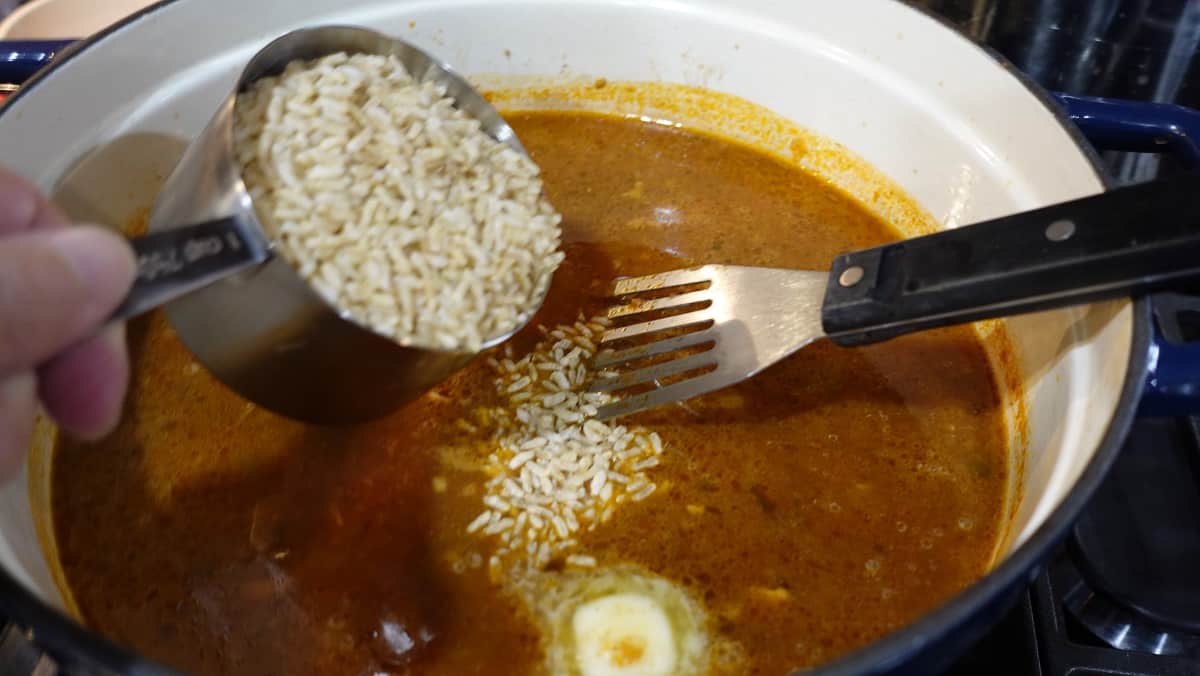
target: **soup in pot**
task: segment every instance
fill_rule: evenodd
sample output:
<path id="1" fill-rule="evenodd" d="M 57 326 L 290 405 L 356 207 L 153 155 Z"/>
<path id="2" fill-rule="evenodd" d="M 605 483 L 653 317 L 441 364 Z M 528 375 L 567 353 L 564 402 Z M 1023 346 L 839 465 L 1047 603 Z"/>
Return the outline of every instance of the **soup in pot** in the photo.
<path id="1" fill-rule="evenodd" d="M 585 364 L 612 279 L 707 263 L 824 269 L 839 252 L 894 241 L 898 232 L 834 186 L 750 145 L 676 126 L 590 112 L 543 110 L 506 115 L 542 171 L 548 197 L 563 215 L 565 257 L 542 312 L 523 333 L 393 416 L 351 429 L 317 428 L 277 417 L 235 396 L 195 362 L 159 314 L 129 325 L 134 377 L 124 420 L 111 436 L 93 445 L 61 440 L 53 460 L 53 518 L 63 577 L 86 625 L 153 659 L 197 674 L 455 674 L 606 673 L 598 665 L 643 665 L 648 673 L 776 674 L 825 662 L 910 622 L 986 572 L 1004 522 L 1010 453 L 999 385 L 982 342 L 970 327 L 942 329 L 853 350 L 817 342 L 748 382 L 670 407 L 590 427 L 572 367 Z"/>

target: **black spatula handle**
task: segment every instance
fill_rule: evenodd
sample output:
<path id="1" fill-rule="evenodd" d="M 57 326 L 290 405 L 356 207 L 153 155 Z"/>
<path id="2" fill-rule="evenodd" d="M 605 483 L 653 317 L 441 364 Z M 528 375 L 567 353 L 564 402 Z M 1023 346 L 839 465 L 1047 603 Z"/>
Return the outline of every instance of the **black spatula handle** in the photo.
<path id="1" fill-rule="evenodd" d="M 1156 181 L 973 225 L 840 256 L 833 263 L 823 307 L 823 328 L 833 341 L 846 346 L 876 342 L 909 332 L 989 318 L 1012 315 L 1133 294 L 1200 274 L 1200 176 L 1187 175 L 1170 180 Z"/>

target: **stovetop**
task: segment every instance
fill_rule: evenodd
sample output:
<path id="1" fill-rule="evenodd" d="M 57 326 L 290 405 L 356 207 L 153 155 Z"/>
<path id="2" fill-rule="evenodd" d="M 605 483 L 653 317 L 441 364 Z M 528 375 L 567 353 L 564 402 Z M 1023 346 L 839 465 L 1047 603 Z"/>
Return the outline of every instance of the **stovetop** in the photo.
<path id="1" fill-rule="evenodd" d="M 1089 505 L 1068 539 L 1039 574 L 1016 608 L 945 675 L 950 676 L 1009 676 L 1020 673 L 1035 676 L 1194 676 L 1200 673 L 1200 650 L 1194 625 L 1200 618 L 1200 548 L 1200 449 L 1200 419 L 1149 419 L 1137 421 L 1112 471 Z"/>

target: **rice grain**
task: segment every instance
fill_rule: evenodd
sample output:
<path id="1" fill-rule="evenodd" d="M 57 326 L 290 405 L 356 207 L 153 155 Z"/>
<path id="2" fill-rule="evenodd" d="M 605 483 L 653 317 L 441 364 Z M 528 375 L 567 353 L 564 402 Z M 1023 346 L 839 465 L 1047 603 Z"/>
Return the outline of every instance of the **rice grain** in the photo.
<path id="1" fill-rule="evenodd" d="M 434 349 L 476 352 L 484 343 L 510 333 L 529 320 L 561 259 L 559 216 L 544 197 L 537 167 L 529 158 L 483 133 L 479 122 L 456 108 L 442 86 L 415 81 L 394 56 L 337 53 L 310 61 L 293 61 L 279 75 L 260 79 L 238 97 L 234 115 L 234 145 L 244 181 L 259 218 L 280 253 L 320 296 L 354 321 L 403 344 Z"/>
<path id="2" fill-rule="evenodd" d="M 648 498 L 657 488 L 645 472 L 659 464 L 663 445 L 657 434 L 639 426 L 610 425 L 592 417 L 610 395 L 585 391 L 596 338 L 606 329 L 603 321 L 581 321 L 543 332 L 548 338 L 520 361 L 498 360 L 493 368 L 495 390 L 506 402 L 489 413 L 498 425 L 494 437 L 495 448 L 484 468 L 491 477 L 485 487 L 484 505 L 495 517 L 483 534 L 496 535 L 529 565 L 544 568 L 553 557 L 568 553 L 578 545 L 575 536 L 611 519 L 616 505 Z M 585 554 L 571 553 L 579 561 L 594 560 Z M 473 522 L 467 532 L 479 532 Z"/>

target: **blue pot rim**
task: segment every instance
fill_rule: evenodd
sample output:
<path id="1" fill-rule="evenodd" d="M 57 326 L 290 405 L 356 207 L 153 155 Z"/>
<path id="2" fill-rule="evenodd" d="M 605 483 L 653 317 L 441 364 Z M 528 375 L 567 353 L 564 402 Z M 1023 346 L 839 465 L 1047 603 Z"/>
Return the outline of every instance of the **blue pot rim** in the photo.
<path id="1" fill-rule="evenodd" d="M 1023 544 L 983 577 L 934 610 L 915 621 L 831 663 L 805 673 L 827 676 L 883 674 L 894 670 L 959 627 L 967 625 L 980 609 L 1001 599 L 1016 586 L 1032 579 L 1032 572 L 1064 537 L 1111 467 L 1133 423 L 1147 370 L 1146 357 L 1151 337 L 1151 310 L 1147 298 L 1133 300 L 1133 334 L 1129 362 L 1116 410 L 1093 457 L 1061 503 Z M 62 664 L 78 664 L 87 674 L 98 667 L 124 674 L 175 674 L 179 673 L 138 656 L 81 626 L 63 613 L 43 603 L 4 570 L 0 569 L 0 608 L 9 618 L 35 630 L 35 640 Z M 1089 162 L 1098 180 L 1107 188 L 1112 187 L 1097 153 L 1046 90 L 1033 81 L 997 52 L 968 38 L 949 22 L 921 8 L 905 4 L 910 10 L 920 13 L 994 60 L 1022 85 L 1051 112 Z M 0 106 L 1 117 L 18 101 L 90 49 L 149 16 L 187 0 L 161 0 L 87 38 L 54 59 Z"/>

